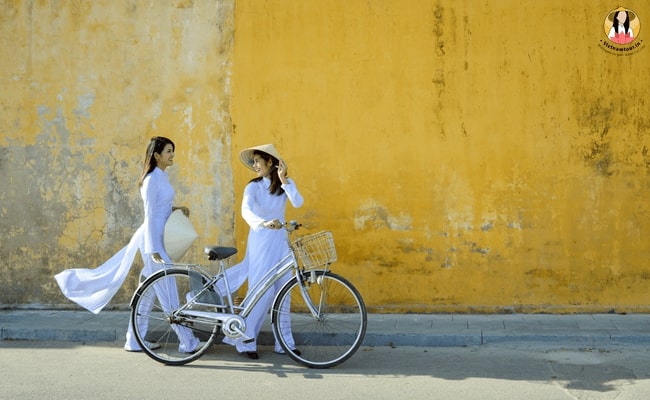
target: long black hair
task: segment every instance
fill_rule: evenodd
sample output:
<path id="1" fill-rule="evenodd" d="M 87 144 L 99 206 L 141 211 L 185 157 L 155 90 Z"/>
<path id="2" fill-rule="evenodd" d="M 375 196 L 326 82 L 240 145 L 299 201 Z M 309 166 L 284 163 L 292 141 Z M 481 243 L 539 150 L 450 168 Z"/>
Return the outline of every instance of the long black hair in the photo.
<path id="1" fill-rule="evenodd" d="M 271 173 L 269 174 L 269 178 L 271 182 L 269 189 L 269 194 L 281 196 L 284 192 L 284 189 L 281 187 L 282 183 L 278 175 L 277 170 L 279 164 L 279 160 L 267 153 L 257 150 L 253 151 L 253 156 L 257 155 L 261 157 L 265 162 L 272 160 Z M 264 178 L 260 176 L 253 179 L 249 182 L 258 182 Z"/>
<path id="2" fill-rule="evenodd" d="M 630 30 L 630 17 L 629 12 L 623 11 L 616 11 L 614 15 L 614 26 L 616 33 L 620 33 L 618 31 L 619 23 L 617 18 L 620 12 L 626 12 L 626 19 L 624 23 L 623 24 L 624 28 L 624 32 L 622 33 L 628 33 Z"/>
<path id="3" fill-rule="evenodd" d="M 138 185 L 141 187 L 146 176 L 154 170 L 157 165 L 154 155 L 155 153 L 161 154 L 167 144 L 172 144 L 172 151 L 176 150 L 175 149 L 175 145 L 172 140 L 168 138 L 160 136 L 155 136 L 151 138 L 151 139 L 147 147 L 143 167 L 142 173 L 138 181 Z"/>

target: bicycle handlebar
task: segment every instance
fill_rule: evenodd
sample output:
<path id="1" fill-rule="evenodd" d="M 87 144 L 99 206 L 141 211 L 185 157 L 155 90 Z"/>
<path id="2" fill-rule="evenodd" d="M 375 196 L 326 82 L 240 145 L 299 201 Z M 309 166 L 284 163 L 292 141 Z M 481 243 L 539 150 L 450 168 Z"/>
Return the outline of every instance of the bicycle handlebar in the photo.
<path id="1" fill-rule="evenodd" d="M 294 220 L 283 223 L 285 224 L 284 225 L 284 228 L 290 233 L 298 229 L 303 225 Z"/>

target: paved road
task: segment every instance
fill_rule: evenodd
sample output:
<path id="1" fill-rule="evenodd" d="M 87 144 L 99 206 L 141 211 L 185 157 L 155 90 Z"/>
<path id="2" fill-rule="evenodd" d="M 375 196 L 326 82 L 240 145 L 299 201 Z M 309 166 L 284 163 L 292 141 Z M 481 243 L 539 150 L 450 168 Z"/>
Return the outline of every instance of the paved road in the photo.
<path id="1" fill-rule="evenodd" d="M 260 349 L 261 359 L 254 362 L 239 355 L 229 346 L 217 345 L 198 361 L 184 367 L 166 367 L 139 353 L 128 353 L 122 350 L 128 315 L 126 311 L 105 311 L 96 316 L 85 311 L 43 310 L 0 310 L 0 399 L 137 399 L 242 397 L 274 400 L 311 399 L 508 399 L 543 400 L 588 399 L 647 400 L 650 396 L 650 315 L 622 315 L 612 314 L 578 315 L 515 314 L 501 315 L 370 315 L 368 331 L 364 344 L 356 354 L 342 365 L 329 370 L 310 370 L 296 364 L 286 357 L 274 354 L 268 346 Z M 272 337 L 267 324 L 260 338 L 261 344 L 271 344 Z"/>
<path id="2" fill-rule="evenodd" d="M 270 347 L 261 349 L 261 359 L 253 361 L 238 355 L 231 347 L 223 345 L 215 346 L 200 360 L 182 367 L 169 367 L 155 362 L 142 353 L 126 353 L 119 342 L 84 344 L 69 342 L 10 341 L 0 341 L 0 398 L 16 400 L 33 399 L 123 399 L 238 398 L 275 400 L 418 399 L 543 400 L 588 399 L 646 400 L 650 393 L 650 345 L 633 345 L 581 346 L 569 348 L 546 343 L 538 344 L 520 343 L 512 345 L 494 344 L 462 347 L 364 346 L 346 363 L 330 370 L 311 370 L 298 365 L 285 356 L 273 354 Z"/>

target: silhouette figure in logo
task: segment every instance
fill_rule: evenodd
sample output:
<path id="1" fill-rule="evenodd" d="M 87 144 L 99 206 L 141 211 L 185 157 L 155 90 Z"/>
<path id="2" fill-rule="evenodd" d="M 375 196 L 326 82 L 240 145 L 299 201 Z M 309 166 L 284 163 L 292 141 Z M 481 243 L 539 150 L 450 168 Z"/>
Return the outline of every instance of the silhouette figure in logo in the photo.
<path id="1" fill-rule="evenodd" d="M 635 19 L 635 15 L 627 10 L 621 8 L 616 11 L 608 17 L 613 23 L 608 35 L 609 39 L 613 42 L 619 44 L 625 44 L 634 40 L 634 31 L 630 25 L 631 20 Z"/>

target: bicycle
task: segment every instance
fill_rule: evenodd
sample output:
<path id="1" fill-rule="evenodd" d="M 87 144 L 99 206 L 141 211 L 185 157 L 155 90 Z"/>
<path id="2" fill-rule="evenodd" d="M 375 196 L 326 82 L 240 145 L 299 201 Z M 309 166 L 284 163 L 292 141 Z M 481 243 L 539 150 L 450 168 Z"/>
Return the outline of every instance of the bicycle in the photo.
<path id="1" fill-rule="evenodd" d="M 328 368 L 336 366 L 347 360 L 358 350 L 365 336 L 367 325 L 367 312 L 362 297 L 354 286 L 342 276 L 332 273 L 328 267 L 337 260 L 332 233 L 327 231 L 302 236 L 291 242 L 290 235 L 302 225 L 293 221 L 284 224 L 290 252 L 270 270 L 259 283 L 250 289 L 241 303 L 235 304 L 226 273 L 225 260 L 238 252 L 234 247 L 206 246 L 204 251 L 210 261 L 219 261 L 218 274 L 211 276 L 202 265 L 165 263 L 165 268 L 151 275 L 136 290 L 131 301 L 131 320 L 137 341 L 148 356 L 159 362 L 170 365 L 183 365 L 200 358 L 221 333 L 230 338 L 250 341 L 255 340 L 246 335 L 246 318 L 263 295 L 280 279 L 288 279 L 275 297 L 270 313 L 274 336 L 291 359 L 309 368 Z M 190 353 L 179 352 L 178 330 L 189 329 L 201 340 L 198 348 Z M 293 335 L 296 346 L 288 346 L 287 335 Z"/>

